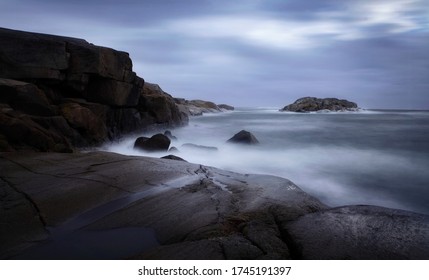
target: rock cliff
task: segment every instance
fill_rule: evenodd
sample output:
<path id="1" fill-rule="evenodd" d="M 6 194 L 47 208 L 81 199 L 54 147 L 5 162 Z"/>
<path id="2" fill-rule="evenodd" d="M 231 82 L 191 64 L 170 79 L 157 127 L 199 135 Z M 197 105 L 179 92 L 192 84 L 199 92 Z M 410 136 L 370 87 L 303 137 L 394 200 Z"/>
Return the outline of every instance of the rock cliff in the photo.
<path id="1" fill-rule="evenodd" d="M 323 98 L 309 97 L 305 97 L 297 100 L 293 103 L 286 106 L 279 111 L 303 112 L 325 111 L 354 111 L 358 109 L 358 107 L 356 103 L 347 100 L 334 98 Z"/>
<path id="2" fill-rule="evenodd" d="M 26 149 L 38 151 L 53 151 L 64 152 L 71 151 L 76 147 L 95 145 L 109 139 L 113 139 L 130 132 L 147 128 L 153 125 L 177 126 L 187 123 L 187 116 L 180 112 L 172 97 L 164 92 L 159 86 L 147 83 L 132 70 L 132 61 L 127 53 L 91 44 L 84 40 L 80 39 L 18 31 L 0 28 L 0 151 L 9 151 Z"/>

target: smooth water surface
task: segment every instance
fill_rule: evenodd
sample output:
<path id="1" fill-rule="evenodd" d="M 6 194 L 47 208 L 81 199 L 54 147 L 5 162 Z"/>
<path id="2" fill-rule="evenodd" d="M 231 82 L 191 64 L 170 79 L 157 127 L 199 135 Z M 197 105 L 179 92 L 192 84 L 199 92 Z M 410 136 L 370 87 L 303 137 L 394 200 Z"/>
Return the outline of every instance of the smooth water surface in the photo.
<path id="1" fill-rule="evenodd" d="M 304 190 L 331 206 L 337 206 L 349 204 L 369 204 L 404 209 L 429 214 L 429 111 L 394 111 L 370 110 L 352 113 L 313 113 L 309 114 L 280 112 L 274 109 L 261 109 L 252 108 L 237 110 L 233 112 L 192 117 L 188 126 L 171 130 L 178 140 L 171 143 L 181 151 L 177 155 L 188 161 L 243 173 L 272 174 L 290 179 Z M 112 144 L 106 145 L 101 149 L 129 155 L 145 155 L 160 157 L 168 153 L 143 153 L 133 149 L 134 137 Z M 242 129 L 252 132 L 261 143 L 257 146 L 240 146 L 224 143 Z M 191 143 L 218 147 L 218 153 L 181 148 L 183 143 Z M 156 133 L 151 131 L 146 137 Z"/>

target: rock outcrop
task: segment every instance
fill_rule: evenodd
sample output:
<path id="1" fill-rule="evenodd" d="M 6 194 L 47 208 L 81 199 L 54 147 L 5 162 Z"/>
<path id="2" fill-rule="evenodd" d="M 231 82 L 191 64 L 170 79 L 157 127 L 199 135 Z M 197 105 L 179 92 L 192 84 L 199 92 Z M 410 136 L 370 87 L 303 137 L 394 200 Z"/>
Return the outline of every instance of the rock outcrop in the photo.
<path id="1" fill-rule="evenodd" d="M 145 137 L 141 137 L 137 138 L 134 144 L 134 149 L 139 149 L 145 151 L 151 152 L 168 151 L 171 142 L 169 138 L 163 134 L 156 134 L 149 138 Z"/>
<path id="2" fill-rule="evenodd" d="M 259 144 L 259 142 L 255 136 L 251 133 L 245 130 L 242 130 L 236 134 L 231 138 L 228 140 L 226 141 L 230 143 L 241 144 L 252 145 Z"/>
<path id="3" fill-rule="evenodd" d="M 344 99 L 330 98 L 305 97 L 297 100 L 293 103 L 286 106 L 279 111 L 303 112 L 328 111 L 356 111 L 358 108 L 357 104 Z"/>
<path id="4" fill-rule="evenodd" d="M 92 153 L 0 153 L 0 255 L 0 259 L 117 259 L 124 258 L 147 259 L 399 259 L 429 259 L 429 216 L 391 209 L 369 206 L 350 206 L 330 209 L 286 179 L 264 175 L 244 175 L 180 161 L 142 157 L 125 156 L 112 153 L 96 152 Z"/>
<path id="5" fill-rule="evenodd" d="M 190 116 L 200 116 L 206 113 L 216 113 L 234 110 L 234 107 L 229 105 L 223 104 L 217 105 L 213 102 L 201 100 L 188 100 L 181 98 L 175 98 L 175 102 L 183 114 Z"/>
<path id="6" fill-rule="evenodd" d="M 133 72 L 131 59 L 127 53 L 91 44 L 81 39 L 18 31 L 0 28 L 0 151 L 9 151 L 25 149 L 39 151 L 55 151 L 60 152 L 71 151 L 76 147 L 95 145 L 109 139 L 113 139 L 130 132 L 147 128 L 154 125 L 176 126 L 187 123 L 188 117 L 180 112 L 173 98 L 156 85 L 147 83 Z"/>

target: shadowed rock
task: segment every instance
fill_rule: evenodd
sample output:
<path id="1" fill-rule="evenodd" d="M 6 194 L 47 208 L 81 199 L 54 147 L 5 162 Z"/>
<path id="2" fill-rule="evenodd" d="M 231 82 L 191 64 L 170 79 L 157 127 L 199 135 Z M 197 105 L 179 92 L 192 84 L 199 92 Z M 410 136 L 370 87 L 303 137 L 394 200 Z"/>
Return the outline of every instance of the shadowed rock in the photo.
<path id="1" fill-rule="evenodd" d="M 140 137 L 136 139 L 134 146 L 135 149 L 140 149 L 146 151 L 152 152 L 163 151 L 168 151 L 168 149 L 170 145 L 170 139 L 166 136 L 162 134 L 156 134 L 150 138 L 144 137 Z"/>
<path id="2" fill-rule="evenodd" d="M 240 144 L 243 144 L 252 145 L 259 144 L 259 142 L 253 134 L 245 130 L 242 130 L 236 134 L 226 142 Z"/>
<path id="3" fill-rule="evenodd" d="M 422 215 L 405 211 L 373 206 L 347 206 L 322 211 L 317 213 L 305 215 L 286 225 L 287 230 L 296 247 L 300 249 L 300 256 L 305 259 L 429 259 L 429 216 Z"/>
<path id="4" fill-rule="evenodd" d="M 132 71 L 132 62 L 128 53 L 94 45 L 82 39 L 19 31 L 0 28 L 0 115 L 0 136 L 2 140 L 0 151 L 20 150 L 51 151 L 70 151 L 75 147 L 87 147 L 120 137 L 124 134 L 154 126 L 176 126 L 186 124 L 189 118 L 180 112 L 172 97 L 156 85 L 147 83 Z M 65 148 L 56 147 L 56 143 Z"/>

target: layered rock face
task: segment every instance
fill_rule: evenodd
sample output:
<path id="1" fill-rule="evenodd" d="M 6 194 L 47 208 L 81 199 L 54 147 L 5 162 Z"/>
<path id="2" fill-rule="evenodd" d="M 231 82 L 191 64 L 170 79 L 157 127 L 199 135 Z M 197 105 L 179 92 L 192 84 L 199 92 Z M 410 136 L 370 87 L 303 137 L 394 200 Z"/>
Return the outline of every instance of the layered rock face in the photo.
<path id="1" fill-rule="evenodd" d="M 355 111 L 358 107 L 356 103 L 347 100 L 334 98 L 322 98 L 324 99 L 313 97 L 305 97 L 297 100 L 293 103 L 286 106 L 279 111 L 303 112 L 310 112 L 327 110 L 328 111 Z"/>
<path id="2" fill-rule="evenodd" d="M 80 39 L 17 31 L 0 28 L 0 150 L 7 151 L 26 149 L 41 151 L 71 151 L 75 147 L 94 145 L 132 131 L 146 128 L 152 125 L 164 125 L 173 126 L 187 123 L 187 117 L 181 114 L 172 97 L 164 92 L 159 86 L 147 83 L 133 72 L 131 59 L 127 53 L 104 47 L 96 46 Z"/>

